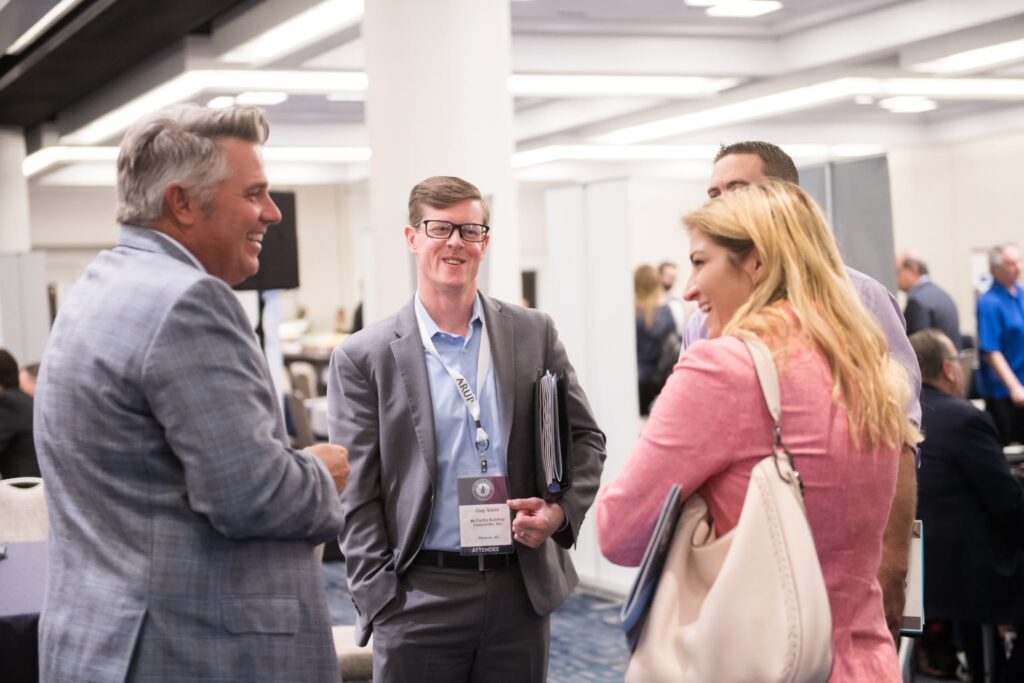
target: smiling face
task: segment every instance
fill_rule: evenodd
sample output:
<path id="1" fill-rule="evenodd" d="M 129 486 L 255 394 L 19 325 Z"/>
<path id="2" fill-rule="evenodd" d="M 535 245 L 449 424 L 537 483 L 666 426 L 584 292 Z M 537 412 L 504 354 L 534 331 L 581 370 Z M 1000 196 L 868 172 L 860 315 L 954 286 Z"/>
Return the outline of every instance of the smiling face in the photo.
<path id="1" fill-rule="evenodd" d="M 476 295 L 476 280 L 480 264 L 484 257 L 490 238 L 485 236 L 483 242 L 465 242 L 456 228 L 447 239 L 437 239 L 427 236 L 422 225 L 405 227 L 405 235 L 409 251 L 415 255 L 417 263 L 417 282 L 421 297 L 445 296 L 462 300 Z M 441 220 L 456 224 L 484 224 L 484 212 L 481 202 L 475 199 L 466 199 L 446 208 L 422 207 L 422 220 Z"/>
<path id="2" fill-rule="evenodd" d="M 706 316 L 705 324 L 710 338 L 718 337 L 739 308 L 747 301 L 760 274 L 760 263 L 756 252 L 751 252 L 738 264 L 734 263 L 728 250 L 712 241 L 706 234 L 698 230 L 692 230 L 690 234 L 690 257 L 692 270 L 684 297 L 688 301 L 695 301 Z"/>
<path id="3" fill-rule="evenodd" d="M 183 242 L 210 273 L 231 285 L 238 284 L 258 271 L 263 237 L 270 226 L 281 221 L 281 213 L 269 195 L 269 188 L 257 144 L 231 138 L 219 141 L 228 171 L 227 177 L 217 185 L 209 205 L 196 212 L 195 221 L 189 228 Z"/>

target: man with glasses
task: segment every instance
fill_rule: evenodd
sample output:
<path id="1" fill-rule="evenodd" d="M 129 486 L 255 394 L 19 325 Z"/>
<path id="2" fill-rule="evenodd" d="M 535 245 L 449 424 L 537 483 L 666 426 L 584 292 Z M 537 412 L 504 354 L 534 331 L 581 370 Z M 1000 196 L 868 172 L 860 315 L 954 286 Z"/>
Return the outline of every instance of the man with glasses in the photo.
<path id="1" fill-rule="evenodd" d="M 339 543 L 346 560 L 349 585 L 358 613 L 357 638 L 364 642 L 374 633 L 374 681 L 545 681 L 550 615 L 571 592 L 578 579 L 567 553 L 597 492 L 606 444 L 549 316 L 479 294 L 476 275 L 489 246 L 488 207 L 476 187 L 456 177 L 431 177 L 416 185 L 410 194 L 405 243 L 417 262 L 417 292 L 398 313 L 348 338 L 332 355 L 328 393 L 330 437 L 349 444 L 352 473 L 342 501 L 346 524 Z M 568 417 L 573 441 L 572 486 L 561 498 L 544 498 L 538 490 L 534 441 L 534 392 L 539 372 L 565 372 Z"/>

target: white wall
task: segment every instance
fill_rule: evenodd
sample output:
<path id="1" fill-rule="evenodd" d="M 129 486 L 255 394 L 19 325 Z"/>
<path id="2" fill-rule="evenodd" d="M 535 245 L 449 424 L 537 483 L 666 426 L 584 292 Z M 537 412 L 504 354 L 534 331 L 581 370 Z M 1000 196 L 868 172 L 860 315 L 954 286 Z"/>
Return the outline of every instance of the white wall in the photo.
<path id="1" fill-rule="evenodd" d="M 970 263 L 972 251 L 985 249 L 1001 242 L 1024 242 L 1021 201 L 1021 160 L 1024 156 L 1024 133 L 952 144 L 897 150 L 889 154 L 895 244 L 897 252 L 906 249 L 916 252 L 928 263 L 932 279 L 952 295 L 959 309 L 962 330 L 974 333 L 976 328 Z"/>

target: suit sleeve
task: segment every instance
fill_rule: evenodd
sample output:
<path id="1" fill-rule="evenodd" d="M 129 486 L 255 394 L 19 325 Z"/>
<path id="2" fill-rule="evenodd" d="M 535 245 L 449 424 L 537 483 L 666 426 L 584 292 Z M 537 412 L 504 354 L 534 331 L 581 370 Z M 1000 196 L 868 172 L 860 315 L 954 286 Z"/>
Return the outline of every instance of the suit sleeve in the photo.
<path id="1" fill-rule="evenodd" d="M 904 312 L 904 316 L 906 321 L 906 333 L 909 335 L 922 330 L 928 329 L 932 326 L 927 309 L 915 298 L 909 298 Z M 950 340 L 957 344 L 959 340 Z"/>
<path id="2" fill-rule="evenodd" d="M 13 413 L 13 408 L 0 389 L 0 453 L 7 449 L 13 440 L 16 433 L 16 419 Z M 3 462 L 0 462 L 1 467 Z"/>
<path id="3" fill-rule="evenodd" d="M 332 442 L 344 444 L 349 450 L 350 475 L 342 500 L 345 530 L 339 541 L 346 563 L 349 585 L 364 625 L 368 625 L 397 593 L 398 585 L 394 554 L 387 535 L 381 487 L 381 453 L 378 397 L 376 386 L 359 368 L 344 348 L 338 347 L 332 354 L 328 384 L 329 435 Z"/>
<path id="4" fill-rule="evenodd" d="M 555 371 L 564 371 L 567 379 L 568 414 L 573 436 L 573 474 L 572 485 L 559 502 L 567 517 L 568 525 L 551 536 L 562 547 L 569 548 L 574 544 L 585 516 L 596 496 L 606 455 L 605 436 L 597 425 L 585 394 L 568 359 L 566 351 L 558 336 L 553 321 L 547 317 L 547 350 L 546 367 Z"/>
<path id="5" fill-rule="evenodd" d="M 974 489 L 996 525 L 1008 540 L 1019 548 L 1024 549 L 1024 490 L 1011 473 L 992 419 L 988 414 L 976 411 L 965 425 L 962 443 L 969 448 L 957 452 L 956 464 Z"/>
<path id="6" fill-rule="evenodd" d="M 218 281 L 203 278 L 186 291 L 165 316 L 143 358 L 142 381 L 153 414 L 164 430 L 166 440 L 183 469 L 189 505 L 224 535 L 233 538 L 305 539 L 318 544 L 339 533 L 341 526 L 341 507 L 332 479 L 326 469 L 313 455 L 288 448 L 282 441 L 281 417 L 270 408 L 277 405 L 263 358 L 257 346 L 248 321 L 232 291 Z"/>

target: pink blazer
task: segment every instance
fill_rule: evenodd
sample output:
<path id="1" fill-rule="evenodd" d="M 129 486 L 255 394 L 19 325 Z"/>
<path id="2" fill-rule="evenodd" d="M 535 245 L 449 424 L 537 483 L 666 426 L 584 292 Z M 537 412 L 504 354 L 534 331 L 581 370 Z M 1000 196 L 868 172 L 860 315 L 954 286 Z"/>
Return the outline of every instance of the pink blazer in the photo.
<path id="1" fill-rule="evenodd" d="M 877 580 L 883 535 L 895 489 L 899 448 L 864 449 L 852 445 L 845 407 L 832 400 L 832 376 L 824 357 L 805 342 L 793 339 L 785 355 L 776 359 L 780 380 L 783 439 L 804 482 L 806 507 L 832 608 L 834 661 L 831 683 L 900 681 L 896 651 L 885 624 L 881 590 Z M 699 491 L 708 503 L 719 534 L 729 531 L 737 522 L 753 465 L 770 453 L 773 431 L 749 353 L 739 338 L 727 337 L 695 343 L 682 357 L 655 404 L 645 431 L 622 470 L 601 490 L 596 506 L 596 521 L 601 553 L 614 563 L 634 566 L 640 561 L 662 503 L 671 485 L 679 483 L 686 492 Z"/>

